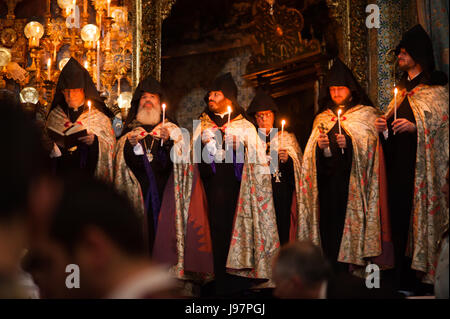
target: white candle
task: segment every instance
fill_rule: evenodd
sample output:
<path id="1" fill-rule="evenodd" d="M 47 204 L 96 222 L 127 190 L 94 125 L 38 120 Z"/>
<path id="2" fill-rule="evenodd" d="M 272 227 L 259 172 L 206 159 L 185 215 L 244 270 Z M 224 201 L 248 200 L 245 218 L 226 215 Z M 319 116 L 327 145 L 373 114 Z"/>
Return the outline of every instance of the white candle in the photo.
<path id="1" fill-rule="evenodd" d="M 51 59 L 49 58 L 47 62 L 47 67 L 48 77 L 48 81 L 51 81 Z"/>
<path id="2" fill-rule="evenodd" d="M 88 109 L 88 126 L 87 130 L 90 131 L 90 121 L 91 105 L 91 101 L 89 100 L 87 101 Z"/>
<path id="3" fill-rule="evenodd" d="M 283 119 L 281 123 L 282 125 L 281 136 L 280 149 L 282 148 L 281 145 L 282 146 L 284 135 L 284 128 L 286 121 L 284 120 Z"/>
<path id="4" fill-rule="evenodd" d="M 165 111 L 166 105 L 164 102 L 162 105 L 163 112 L 162 127 L 164 127 L 165 117 Z M 164 142 L 162 138 L 161 139 L 161 146 L 163 146 L 163 142 Z"/>
<path id="5" fill-rule="evenodd" d="M 395 86 L 394 93 L 394 120 L 398 119 L 397 118 L 397 96 L 398 90 Z"/>
<path id="6" fill-rule="evenodd" d="M 97 91 L 100 91 L 100 42 L 98 39 L 97 44 Z"/>
<path id="7" fill-rule="evenodd" d="M 341 129 L 341 124 L 340 117 L 342 110 L 339 109 L 338 112 L 338 119 L 339 135 L 341 135 L 342 134 Z M 345 149 L 341 148 L 342 154 L 344 154 L 344 150 Z"/>
<path id="8" fill-rule="evenodd" d="M 112 1 L 108 0 L 107 1 L 107 16 L 110 17 L 110 2 Z"/>

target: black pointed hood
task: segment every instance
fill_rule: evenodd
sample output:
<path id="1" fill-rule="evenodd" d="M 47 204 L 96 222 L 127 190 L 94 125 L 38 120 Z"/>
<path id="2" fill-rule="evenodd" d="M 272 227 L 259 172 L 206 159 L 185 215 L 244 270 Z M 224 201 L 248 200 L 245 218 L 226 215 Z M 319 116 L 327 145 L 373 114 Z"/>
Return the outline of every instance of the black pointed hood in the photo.
<path id="1" fill-rule="evenodd" d="M 160 83 L 156 79 L 151 76 L 149 76 L 142 80 L 137 86 L 132 98 L 131 104 L 124 127 L 124 131 L 122 135 L 126 133 L 130 130 L 129 127 L 130 125 L 136 118 L 139 106 L 139 102 L 142 96 L 145 92 L 153 94 L 158 94 L 162 104 L 163 96 L 163 89 Z"/>
<path id="2" fill-rule="evenodd" d="M 420 24 L 418 24 L 403 34 L 402 38 L 399 44 L 397 46 L 395 52 L 397 56 L 402 48 L 411 56 L 416 63 L 420 64 L 427 78 L 427 84 L 444 85 L 448 82 L 446 74 L 440 71 L 435 70 L 435 63 L 432 42 L 428 34 Z"/>
<path id="3" fill-rule="evenodd" d="M 254 116 L 256 112 L 267 111 L 269 110 L 275 113 L 279 112 L 279 109 L 273 98 L 261 88 L 258 88 L 255 93 L 255 96 L 251 102 L 249 107 L 247 110 L 247 114 L 250 116 Z"/>
<path id="4" fill-rule="evenodd" d="M 207 92 L 204 98 L 204 100 L 207 105 L 205 112 L 208 108 L 209 94 L 212 91 L 221 91 L 227 99 L 231 101 L 233 105 L 233 110 L 245 113 L 245 110 L 240 107 L 237 101 L 238 89 L 236 84 L 230 72 L 217 77 L 213 82 L 207 89 Z"/>
<path id="5" fill-rule="evenodd" d="M 82 66 L 81 66 L 77 60 L 71 57 L 62 70 L 58 79 L 55 93 L 49 113 L 59 105 L 66 111 L 68 107 L 63 94 L 63 89 L 69 89 L 84 88 L 85 100 L 91 100 L 94 107 L 95 107 L 109 117 L 113 117 L 114 115 L 105 104 L 103 99 L 100 96 L 87 70 Z"/>
<path id="6" fill-rule="evenodd" d="M 334 58 L 333 64 L 331 68 L 327 73 L 324 80 L 320 91 L 319 100 L 320 112 L 324 111 L 325 109 L 334 106 L 328 89 L 332 86 L 345 86 L 351 91 L 352 95 L 352 101 L 354 106 L 360 104 L 368 106 L 374 106 L 367 95 L 359 84 L 351 71 L 339 58 Z"/>

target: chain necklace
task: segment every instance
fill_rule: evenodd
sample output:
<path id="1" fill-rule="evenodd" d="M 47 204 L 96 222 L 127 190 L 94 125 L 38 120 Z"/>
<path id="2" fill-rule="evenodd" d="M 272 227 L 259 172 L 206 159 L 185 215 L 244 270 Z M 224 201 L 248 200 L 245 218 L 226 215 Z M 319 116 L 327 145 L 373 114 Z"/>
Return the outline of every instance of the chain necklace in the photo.
<path id="1" fill-rule="evenodd" d="M 144 142 L 144 146 L 146 155 L 149 162 L 152 162 L 153 160 L 153 154 L 151 153 L 151 149 L 152 150 L 155 139 L 153 138 L 152 137 L 152 142 L 150 148 L 147 148 L 146 142 L 145 140 L 145 136 L 143 140 Z"/>

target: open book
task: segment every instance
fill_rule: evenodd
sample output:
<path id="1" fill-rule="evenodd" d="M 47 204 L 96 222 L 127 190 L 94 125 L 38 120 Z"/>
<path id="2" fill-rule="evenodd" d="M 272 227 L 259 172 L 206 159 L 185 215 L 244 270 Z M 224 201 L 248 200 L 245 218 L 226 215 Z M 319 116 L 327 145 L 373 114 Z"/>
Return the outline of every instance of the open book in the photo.
<path id="1" fill-rule="evenodd" d="M 58 145 L 68 149 L 81 143 L 78 140 L 79 137 L 87 136 L 87 130 L 81 124 L 75 124 L 62 131 L 50 126 L 47 129 L 49 137 Z"/>

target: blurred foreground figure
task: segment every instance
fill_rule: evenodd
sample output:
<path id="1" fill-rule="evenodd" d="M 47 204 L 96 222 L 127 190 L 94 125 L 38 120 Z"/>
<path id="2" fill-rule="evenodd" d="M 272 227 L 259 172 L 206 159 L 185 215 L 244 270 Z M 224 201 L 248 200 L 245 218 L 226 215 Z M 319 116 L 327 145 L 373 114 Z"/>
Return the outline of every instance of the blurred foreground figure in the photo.
<path id="1" fill-rule="evenodd" d="M 33 275 L 42 292 L 43 297 L 50 298 L 111 298 L 116 299 L 167 298 L 173 296 L 175 283 L 165 269 L 150 262 L 146 251 L 140 218 L 126 199 L 115 192 L 111 186 L 88 177 L 69 176 L 56 186 L 55 193 L 57 198 L 49 214 L 40 216 L 41 237 L 39 243 L 35 243 Z"/>
<path id="2" fill-rule="evenodd" d="M 275 261 L 273 270 L 274 280 L 276 287 L 274 291 L 275 297 L 286 299 L 376 299 L 381 298 L 392 299 L 401 298 L 401 295 L 396 293 L 388 287 L 383 287 L 370 289 L 366 287 L 365 280 L 351 275 L 347 273 L 342 273 L 336 274 L 332 273 L 330 266 L 319 247 L 308 241 L 294 242 L 282 247 Z"/>
<path id="3" fill-rule="evenodd" d="M 44 165 L 45 157 L 38 131 L 34 124 L 21 110 L 19 105 L 11 98 L 4 96 L 0 99 L 0 106 L 2 110 L 2 117 L 3 123 L 0 128 L 2 156 L 0 158 L 0 181 L 1 185 L 0 202 L 0 298 L 31 298 L 36 297 L 36 291 L 28 291 L 29 287 L 33 288 L 33 284 L 23 272 L 20 265 L 23 257 L 26 253 L 28 239 L 27 232 L 27 215 L 29 207 L 29 198 L 33 188 L 40 177 L 41 171 Z"/>

